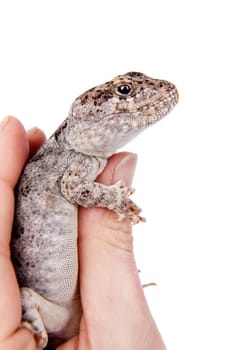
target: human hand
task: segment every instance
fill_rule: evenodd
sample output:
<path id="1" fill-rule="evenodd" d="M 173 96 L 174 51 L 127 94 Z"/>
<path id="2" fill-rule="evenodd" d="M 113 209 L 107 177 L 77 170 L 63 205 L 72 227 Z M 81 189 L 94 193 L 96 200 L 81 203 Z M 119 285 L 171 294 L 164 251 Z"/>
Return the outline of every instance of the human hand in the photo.
<path id="1" fill-rule="evenodd" d="M 133 243 L 131 227 L 128 221 L 116 222 L 116 214 L 105 209 L 99 208 L 79 208 L 79 267 L 80 289 L 83 312 L 79 334 L 57 348 L 61 350 L 107 349 L 115 350 L 136 349 L 151 350 L 166 350 L 163 342 L 148 308 L 140 282 L 133 252 Z M 27 135 L 19 122 L 13 117 L 0 126 L 0 191 L 1 195 L 0 216 L 0 278 L 2 286 L 0 293 L 0 350 L 35 350 L 36 346 L 33 336 L 27 330 L 19 328 L 21 317 L 21 307 L 19 290 L 10 258 L 9 244 L 13 218 L 13 189 L 29 154 L 33 154 L 44 141 L 44 134 L 37 129 Z M 113 184 L 122 178 L 129 187 L 131 183 L 136 162 L 136 158 L 133 154 L 125 153 L 120 153 L 111 157 L 105 170 L 97 180 L 108 185 Z"/>
<path id="2" fill-rule="evenodd" d="M 21 124 L 14 117 L 10 117 L 3 120 L 0 126 L 0 279 L 1 283 L 0 294 L 0 350 L 37 350 L 34 338 L 26 329 L 19 329 L 21 318 L 21 303 L 19 289 L 12 263 L 11 263 L 9 246 L 10 242 L 14 211 L 14 189 L 23 167 L 28 157 L 33 154 L 44 141 L 45 137 L 43 133 L 37 129 L 33 130 L 27 134 Z"/>

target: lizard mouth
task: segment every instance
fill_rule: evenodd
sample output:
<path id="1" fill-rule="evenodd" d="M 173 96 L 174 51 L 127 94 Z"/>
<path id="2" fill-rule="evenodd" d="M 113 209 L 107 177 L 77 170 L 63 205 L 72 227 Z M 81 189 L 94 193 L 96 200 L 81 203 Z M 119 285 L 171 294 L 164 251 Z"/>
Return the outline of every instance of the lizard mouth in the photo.
<path id="1" fill-rule="evenodd" d="M 160 96 L 159 103 L 158 100 L 158 96 L 154 96 L 145 101 L 136 109 L 141 115 L 142 116 L 140 126 L 144 126 L 145 127 L 150 125 L 161 119 L 167 115 L 176 105 L 177 104 L 179 99 L 179 95 L 177 89 L 174 87 L 169 93 L 168 95 L 166 91 Z"/>
<path id="2" fill-rule="evenodd" d="M 170 87 L 169 91 L 165 89 L 157 94 L 152 95 L 138 101 L 132 107 L 128 103 L 119 105 L 117 112 L 105 115 L 104 120 L 113 119 L 111 123 L 113 131 L 118 130 L 124 135 L 128 134 L 137 134 L 141 130 L 146 128 L 155 123 L 167 115 L 175 107 L 178 102 L 179 98 L 178 92 L 175 86 Z"/>

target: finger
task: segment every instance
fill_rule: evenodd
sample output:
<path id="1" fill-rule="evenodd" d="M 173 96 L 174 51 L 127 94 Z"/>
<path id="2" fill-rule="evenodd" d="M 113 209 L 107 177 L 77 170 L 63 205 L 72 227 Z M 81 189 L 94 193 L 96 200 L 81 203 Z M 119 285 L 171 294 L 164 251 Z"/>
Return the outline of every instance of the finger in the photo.
<path id="1" fill-rule="evenodd" d="M 136 165 L 137 157 L 135 154 L 131 154 L 126 152 L 122 152 L 117 154 L 116 154 L 109 159 L 107 167 L 103 171 L 96 181 L 102 183 L 106 185 L 110 185 L 115 183 L 120 180 L 124 180 L 127 186 L 131 185 Z M 115 229 L 120 227 L 124 230 L 131 232 L 131 225 L 126 221 L 118 222 L 116 214 L 108 210 L 101 208 L 95 209 L 97 208 L 80 208 L 79 210 L 81 218 L 80 222 L 87 221 L 88 223 L 93 221 L 98 222 L 101 216 L 103 220 L 108 219 L 108 224 L 113 225 Z M 85 229 L 80 228 L 81 234 Z"/>
<path id="2" fill-rule="evenodd" d="M 36 127 L 34 127 L 27 132 L 29 144 L 29 158 L 31 158 L 46 140 L 46 137 L 42 130 Z"/>
<path id="3" fill-rule="evenodd" d="M 9 244 L 10 240 L 13 219 L 14 199 L 13 189 L 22 170 L 24 164 L 28 156 L 28 152 L 29 146 L 24 128 L 18 120 L 12 117 L 9 117 L 0 124 L 0 194 L 1 192 L 0 203 L 0 279 L 1 283 L 0 294 L 0 341 L 8 337 L 18 327 L 21 316 L 21 305 L 18 287 L 14 270 L 10 260 Z"/>
<path id="4" fill-rule="evenodd" d="M 125 182 L 127 186 L 131 186 L 136 166 L 137 159 L 137 155 L 132 153 L 125 152 L 121 152 L 121 153 L 116 154 L 109 159 L 107 167 L 106 167 L 102 173 L 98 176 L 97 181 L 104 184 L 109 185 L 113 184 L 120 180 L 124 179 Z"/>
<path id="5" fill-rule="evenodd" d="M 103 209 L 93 209 L 82 209 L 79 218 L 79 243 L 80 265 L 80 286 L 84 315 L 87 324 L 90 328 L 88 330 L 92 336 L 100 341 L 105 341 L 105 349 L 107 339 L 109 339 L 109 348 L 114 344 L 118 344 L 120 349 L 119 339 L 126 342 L 124 348 L 136 348 L 136 344 L 129 342 L 134 338 L 128 336 L 135 333 L 147 323 L 147 329 L 153 329 L 155 325 L 151 317 L 141 286 L 133 253 L 133 241 L 130 224 L 126 221 L 122 222 L 117 222 L 115 214 Z M 135 155 L 122 153 L 111 158 L 105 170 L 99 180 L 107 184 L 114 183 L 120 179 L 125 180 L 129 186 L 131 183 L 136 163 Z M 100 337 L 104 332 L 104 339 Z M 104 343 L 96 345 L 101 347 Z"/>
<path id="6" fill-rule="evenodd" d="M 0 184 L 1 190 L 0 221 L 0 247 L 2 248 L 8 246 L 10 238 L 11 229 L 13 217 L 14 201 L 14 195 L 13 190 L 23 168 L 25 162 L 28 156 L 29 147 L 25 131 L 21 123 L 15 117 L 6 117 L 0 125 Z"/>
<path id="7" fill-rule="evenodd" d="M 60 346 L 55 349 L 58 350 L 73 350 L 84 349 L 88 349 L 88 347 L 84 347 L 80 345 L 78 341 L 78 337 L 76 336 L 70 339 Z"/>
<path id="8" fill-rule="evenodd" d="M 22 168 L 27 158 L 29 148 L 27 139 L 25 131 L 22 125 L 16 118 L 10 116 L 5 118 L 2 122 L 0 126 L 0 167 L 1 165 L 0 173 L 0 177 L 1 181 L 5 181 L 7 183 L 13 188 L 15 185 L 22 170 Z"/>
<path id="9" fill-rule="evenodd" d="M 0 343 L 0 349 L 3 350 L 34 350 L 38 349 L 36 347 L 35 340 L 32 334 L 28 331 L 23 329 L 19 329 L 13 334 L 8 338 L 1 342 Z"/>

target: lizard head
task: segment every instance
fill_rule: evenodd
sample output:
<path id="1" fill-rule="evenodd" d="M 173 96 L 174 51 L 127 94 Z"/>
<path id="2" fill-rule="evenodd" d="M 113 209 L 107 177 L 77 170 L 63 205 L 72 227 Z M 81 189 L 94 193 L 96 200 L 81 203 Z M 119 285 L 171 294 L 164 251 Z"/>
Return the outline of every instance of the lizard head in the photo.
<path id="1" fill-rule="evenodd" d="M 81 152 L 92 155 L 106 157 L 114 153 L 119 148 L 123 146 L 143 130 L 168 114 L 171 109 L 178 103 L 178 93 L 176 87 L 168 81 L 151 78 L 141 73 L 135 72 L 130 72 L 126 74 L 118 76 L 112 80 L 94 88 L 88 91 L 75 100 L 72 105 L 69 116 L 66 121 L 66 144 Z"/>

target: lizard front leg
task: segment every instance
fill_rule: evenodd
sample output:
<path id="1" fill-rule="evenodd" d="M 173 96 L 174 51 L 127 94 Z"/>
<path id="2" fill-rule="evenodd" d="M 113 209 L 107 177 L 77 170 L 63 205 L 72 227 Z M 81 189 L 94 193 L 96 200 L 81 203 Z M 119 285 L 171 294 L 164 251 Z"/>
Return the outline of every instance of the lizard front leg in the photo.
<path id="1" fill-rule="evenodd" d="M 127 187 L 123 181 L 119 181 L 112 185 L 108 186 L 92 181 L 88 181 L 81 178 L 75 170 L 70 168 L 63 176 L 61 180 L 61 191 L 64 197 L 73 204 L 80 205 L 84 207 L 103 207 L 113 211 L 118 214 L 118 219 L 122 220 L 128 217 L 132 224 L 136 224 L 140 221 L 145 221 L 145 219 L 140 216 L 141 209 L 128 197 L 134 192 L 131 188 Z"/>

